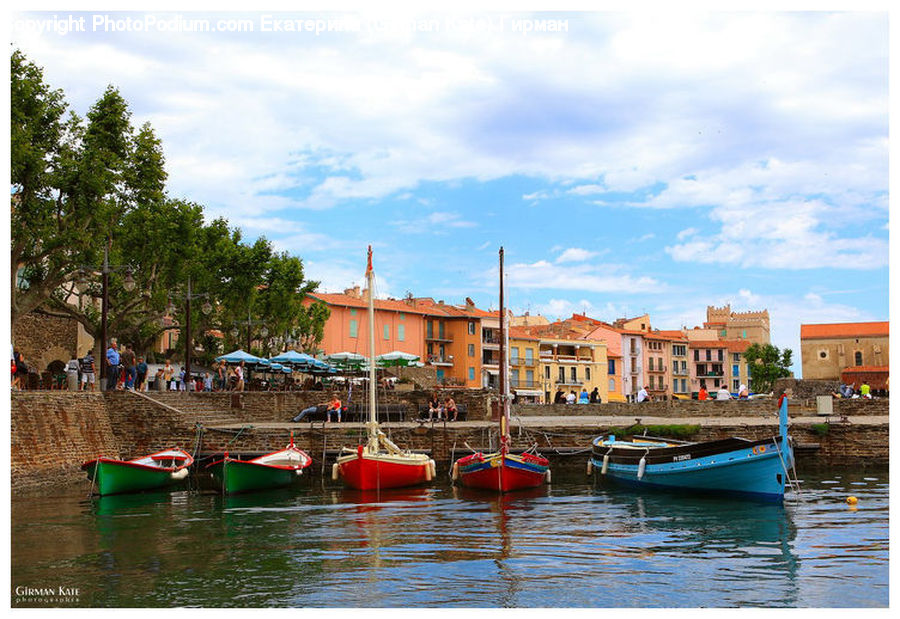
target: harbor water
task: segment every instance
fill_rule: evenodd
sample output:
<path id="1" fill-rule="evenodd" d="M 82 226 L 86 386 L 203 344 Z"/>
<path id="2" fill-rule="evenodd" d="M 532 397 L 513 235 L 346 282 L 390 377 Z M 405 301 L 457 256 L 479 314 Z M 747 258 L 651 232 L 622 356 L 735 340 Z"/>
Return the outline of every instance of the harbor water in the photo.
<path id="1" fill-rule="evenodd" d="M 86 498 L 87 486 L 37 495 L 14 495 L 11 502 L 11 599 L 13 607 L 641 607 L 886 607 L 888 603 L 888 468 L 803 470 L 800 500 L 791 492 L 783 505 L 636 491 L 588 481 L 582 466 L 554 470 L 553 484 L 545 489 L 496 495 L 457 488 L 442 480 L 427 488 L 373 492 L 349 491 L 318 477 L 307 477 L 290 489 L 232 496 L 207 489 Z M 845 502 L 851 494 L 859 499 L 855 507 Z"/>

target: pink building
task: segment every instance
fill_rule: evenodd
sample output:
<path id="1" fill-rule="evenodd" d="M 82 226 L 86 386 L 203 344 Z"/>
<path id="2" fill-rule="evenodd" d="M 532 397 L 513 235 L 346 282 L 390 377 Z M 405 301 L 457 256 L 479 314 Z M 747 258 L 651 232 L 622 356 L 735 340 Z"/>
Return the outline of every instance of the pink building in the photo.
<path id="1" fill-rule="evenodd" d="M 306 302 L 320 301 L 329 306 L 331 314 L 324 328 L 324 335 L 320 346 L 324 353 L 350 352 L 369 356 L 369 328 L 367 291 L 356 288 L 345 290 L 344 294 L 310 293 Z M 389 299 L 385 300 L 376 299 L 374 303 L 375 315 L 375 356 L 397 350 L 425 358 L 425 311 L 416 307 L 414 302 Z"/>

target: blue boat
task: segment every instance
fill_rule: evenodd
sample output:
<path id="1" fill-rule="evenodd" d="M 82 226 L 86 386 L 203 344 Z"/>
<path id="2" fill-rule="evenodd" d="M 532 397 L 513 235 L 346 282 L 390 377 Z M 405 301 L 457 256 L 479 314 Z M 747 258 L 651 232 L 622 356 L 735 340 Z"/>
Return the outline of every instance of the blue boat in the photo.
<path id="1" fill-rule="evenodd" d="M 794 455 L 787 429 L 787 397 L 781 396 L 779 415 L 780 436 L 753 441 L 735 437 L 703 442 L 687 442 L 647 436 L 634 436 L 631 441 L 618 440 L 615 436 L 599 437 L 592 442 L 592 454 L 588 464 L 589 473 L 598 472 L 602 478 L 628 485 L 695 493 L 707 493 L 772 501 L 783 501 L 786 484 L 790 482 L 789 472 L 794 466 Z"/>

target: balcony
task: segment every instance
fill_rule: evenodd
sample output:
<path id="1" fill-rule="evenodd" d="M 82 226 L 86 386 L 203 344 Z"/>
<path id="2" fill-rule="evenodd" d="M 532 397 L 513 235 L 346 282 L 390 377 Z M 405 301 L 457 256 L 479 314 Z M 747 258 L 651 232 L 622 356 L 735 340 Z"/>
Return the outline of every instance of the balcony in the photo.
<path id="1" fill-rule="evenodd" d="M 428 362 L 433 365 L 438 366 L 453 366 L 453 356 L 451 355 L 444 356 L 436 355 L 428 355 Z"/>
<path id="2" fill-rule="evenodd" d="M 536 364 L 534 359 L 518 357 L 511 357 L 509 361 L 510 366 L 519 367 L 534 367 Z"/>
<path id="3" fill-rule="evenodd" d="M 436 336 L 433 331 L 426 331 L 425 339 L 429 341 L 442 342 L 446 342 L 448 343 L 453 342 L 453 338 L 448 334 L 444 333 L 439 330 Z"/>
<path id="4" fill-rule="evenodd" d="M 584 381 L 579 379 L 573 379 L 570 378 L 566 379 L 559 379 L 555 382 L 559 386 L 567 385 L 565 386 L 580 386 L 584 384 Z"/>
<path id="5" fill-rule="evenodd" d="M 540 383 L 534 380 L 510 380 L 510 388 L 530 388 L 539 387 Z"/>
<path id="6" fill-rule="evenodd" d="M 710 377 L 714 378 L 717 377 L 719 378 L 724 377 L 724 371 L 708 371 L 705 373 L 697 373 L 697 378 L 705 378 Z"/>

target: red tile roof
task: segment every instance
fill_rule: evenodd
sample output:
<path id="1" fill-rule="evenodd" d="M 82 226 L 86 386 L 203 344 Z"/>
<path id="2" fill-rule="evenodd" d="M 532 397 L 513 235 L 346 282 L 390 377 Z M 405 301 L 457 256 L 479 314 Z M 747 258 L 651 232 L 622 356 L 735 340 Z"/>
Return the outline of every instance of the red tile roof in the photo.
<path id="1" fill-rule="evenodd" d="M 540 338 L 534 335 L 526 328 L 519 326 L 512 326 L 508 328 L 509 337 L 511 338 L 523 340 L 539 341 Z"/>
<path id="2" fill-rule="evenodd" d="M 363 298 L 358 298 L 354 296 L 338 293 L 309 293 L 309 296 L 330 305 L 359 308 L 364 308 L 368 307 L 367 301 Z M 391 299 L 375 299 L 374 304 L 375 309 L 420 314 L 426 314 L 427 312 L 403 301 Z"/>
<path id="3" fill-rule="evenodd" d="M 853 367 L 849 367 L 842 370 L 842 373 L 883 373 L 889 372 L 889 366 L 855 366 Z"/>
<path id="4" fill-rule="evenodd" d="M 730 352 L 745 352 L 748 347 L 753 343 L 747 340 L 737 340 L 735 341 L 726 341 L 727 347 Z"/>
<path id="5" fill-rule="evenodd" d="M 889 321 L 877 322 L 838 323 L 824 324 L 801 324 L 801 339 L 841 338 L 883 336 L 889 336 Z"/>

